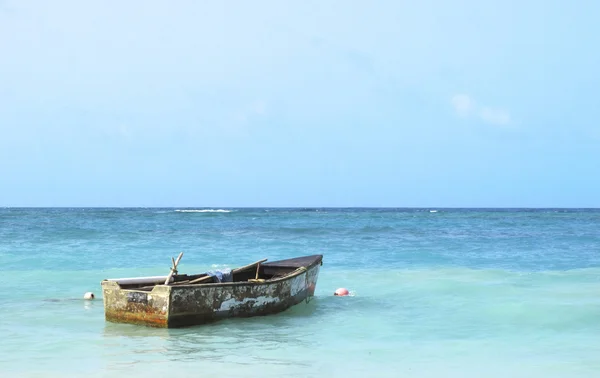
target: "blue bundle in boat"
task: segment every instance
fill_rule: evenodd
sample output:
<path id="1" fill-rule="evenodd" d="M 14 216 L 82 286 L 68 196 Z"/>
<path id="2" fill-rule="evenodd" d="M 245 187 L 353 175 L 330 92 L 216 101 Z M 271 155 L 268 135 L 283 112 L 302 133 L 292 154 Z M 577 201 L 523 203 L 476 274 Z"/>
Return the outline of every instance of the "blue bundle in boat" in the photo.
<path id="1" fill-rule="evenodd" d="M 221 270 L 216 270 L 207 272 L 207 276 L 208 275 L 215 278 L 217 282 L 232 282 L 232 272 L 230 268 L 226 268 Z"/>

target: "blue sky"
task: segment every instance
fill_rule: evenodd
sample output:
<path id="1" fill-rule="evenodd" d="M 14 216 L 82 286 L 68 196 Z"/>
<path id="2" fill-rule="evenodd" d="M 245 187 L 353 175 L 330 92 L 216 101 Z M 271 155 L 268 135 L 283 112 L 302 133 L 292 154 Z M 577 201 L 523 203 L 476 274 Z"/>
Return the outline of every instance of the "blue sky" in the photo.
<path id="1" fill-rule="evenodd" d="M 140 1 L 118 2 L 0 0 L 0 206 L 360 206 L 489 207 L 600 207 L 600 50 L 598 46 L 600 3 L 593 1 L 439 1 L 231 1 Z"/>

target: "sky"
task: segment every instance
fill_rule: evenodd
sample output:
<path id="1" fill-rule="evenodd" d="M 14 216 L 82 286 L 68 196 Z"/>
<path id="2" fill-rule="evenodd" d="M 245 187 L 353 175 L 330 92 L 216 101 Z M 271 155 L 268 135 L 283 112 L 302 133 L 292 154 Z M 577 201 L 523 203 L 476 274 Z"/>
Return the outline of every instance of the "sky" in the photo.
<path id="1" fill-rule="evenodd" d="M 321 207 L 600 207 L 600 50 L 598 46 L 600 1 L 505 0 L 341 1 L 132 1 L 0 0 L 0 206 Z"/>

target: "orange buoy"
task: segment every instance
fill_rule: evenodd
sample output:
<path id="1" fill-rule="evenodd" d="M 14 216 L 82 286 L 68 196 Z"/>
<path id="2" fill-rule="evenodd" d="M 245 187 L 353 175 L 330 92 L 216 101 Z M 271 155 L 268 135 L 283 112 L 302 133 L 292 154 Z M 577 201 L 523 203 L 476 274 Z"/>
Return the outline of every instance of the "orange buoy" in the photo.
<path id="1" fill-rule="evenodd" d="M 334 295 L 337 296 L 345 296 L 349 295 L 349 291 L 347 289 L 343 288 L 339 288 L 335 291 Z"/>

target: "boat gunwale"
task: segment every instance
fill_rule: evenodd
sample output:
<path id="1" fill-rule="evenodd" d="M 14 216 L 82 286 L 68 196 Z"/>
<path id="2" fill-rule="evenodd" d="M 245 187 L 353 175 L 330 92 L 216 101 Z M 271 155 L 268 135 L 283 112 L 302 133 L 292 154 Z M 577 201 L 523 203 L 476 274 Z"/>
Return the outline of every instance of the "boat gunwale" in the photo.
<path id="1" fill-rule="evenodd" d="M 285 276 L 277 278 L 266 280 L 262 282 L 238 281 L 240 282 L 215 282 L 191 284 L 168 285 L 160 284 L 155 285 L 151 291 L 135 289 L 123 289 L 119 286 L 119 291 L 125 292 L 152 293 L 157 288 L 163 287 L 176 288 L 220 287 L 250 286 L 263 286 L 280 283 L 294 278 L 306 272 L 310 269 L 317 265 L 322 264 L 322 256 L 321 259 L 316 259 L 312 263 L 305 267 L 299 267 Z"/>

